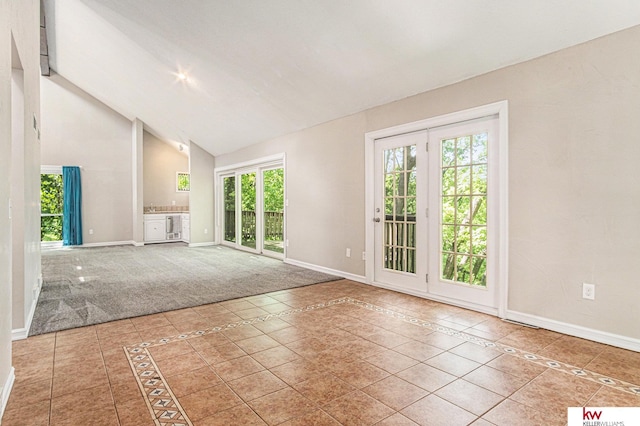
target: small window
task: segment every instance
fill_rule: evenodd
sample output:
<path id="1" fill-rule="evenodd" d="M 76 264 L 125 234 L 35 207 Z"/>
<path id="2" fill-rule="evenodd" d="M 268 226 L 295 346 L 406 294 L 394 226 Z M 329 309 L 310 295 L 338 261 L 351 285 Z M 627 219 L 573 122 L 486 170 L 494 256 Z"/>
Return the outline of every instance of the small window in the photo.
<path id="1" fill-rule="evenodd" d="M 177 172 L 177 192 L 186 192 L 190 191 L 190 175 L 189 173 L 181 172 Z"/>

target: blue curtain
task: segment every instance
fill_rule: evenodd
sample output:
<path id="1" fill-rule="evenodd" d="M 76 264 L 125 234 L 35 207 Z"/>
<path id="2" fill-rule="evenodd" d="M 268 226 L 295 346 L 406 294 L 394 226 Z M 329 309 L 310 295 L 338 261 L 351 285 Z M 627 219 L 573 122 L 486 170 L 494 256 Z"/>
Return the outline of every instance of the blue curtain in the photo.
<path id="1" fill-rule="evenodd" d="M 73 245 L 83 245 L 82 232 L 82 222 L 81 213 L 82 207 L 81 180 L 80 167 L 63 166 L 63 230 L 62 234 L 64 246 Z"/>

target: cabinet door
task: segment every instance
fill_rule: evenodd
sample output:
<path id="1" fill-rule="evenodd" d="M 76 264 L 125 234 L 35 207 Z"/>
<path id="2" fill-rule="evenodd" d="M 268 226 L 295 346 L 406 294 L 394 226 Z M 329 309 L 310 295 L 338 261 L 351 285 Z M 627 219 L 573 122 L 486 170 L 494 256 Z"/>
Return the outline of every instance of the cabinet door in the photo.
<path id="1" fill-rule="evenodd" d="M 162 220 L 153 220 L 144 222 L 145 242 L 162 241 L 166 240 L 166 230 L 165 221 L 161 219 Z"/>
<path id="2" fill-rule="evenodd" d="M 190 220 L 188 219 L 184 219 L 183 217 L 182 224 L 182 240 L 186 242 L 190 242 Z"/>

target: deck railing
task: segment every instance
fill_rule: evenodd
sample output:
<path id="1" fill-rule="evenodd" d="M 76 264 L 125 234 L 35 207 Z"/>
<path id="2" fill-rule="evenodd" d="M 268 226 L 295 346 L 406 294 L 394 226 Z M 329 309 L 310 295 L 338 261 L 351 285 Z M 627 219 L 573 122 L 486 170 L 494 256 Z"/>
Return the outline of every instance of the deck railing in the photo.
<path id="1" fill-rule="evenodd" d="M 283 233 L 284 225 L 284 212 L 264 212 L 264 220 L 263 224 L 264 230 L 264 239 L 270 241 L 281 241 L 284 237 Z M 254 241 L 256 237 L 256 215 L 255 211 L 241 211 L 241 229 L 242 241 Z M 235 240 L 236 216 L 236 212 L 232 210 L 225 210 L 225 240 L 230 241 Z"/>

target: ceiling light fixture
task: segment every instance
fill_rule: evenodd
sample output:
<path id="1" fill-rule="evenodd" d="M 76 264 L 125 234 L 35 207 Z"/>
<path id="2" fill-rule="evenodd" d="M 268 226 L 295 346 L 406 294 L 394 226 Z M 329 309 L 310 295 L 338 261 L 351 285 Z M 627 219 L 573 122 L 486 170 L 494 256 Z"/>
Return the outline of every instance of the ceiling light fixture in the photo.
<path id="1" fill-rule="evenodd" d="M 177 74 L 179 75 L 177 75 L 180 80 L 185 81 L 188 79 L 186 74 L 185 74 L 181 72 L 179 73 Z"/>
<path id="2" fill-rule="evenodd" d="M 183 151 L 184 150 L 184 146 L 181 144 L 179 144 L 179 151 Z"/>

